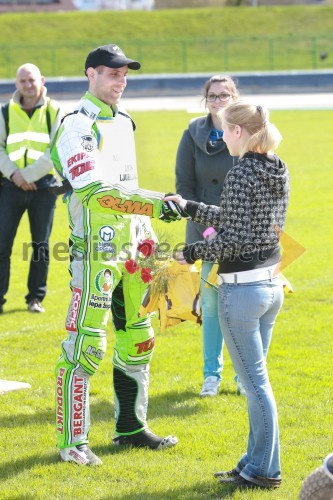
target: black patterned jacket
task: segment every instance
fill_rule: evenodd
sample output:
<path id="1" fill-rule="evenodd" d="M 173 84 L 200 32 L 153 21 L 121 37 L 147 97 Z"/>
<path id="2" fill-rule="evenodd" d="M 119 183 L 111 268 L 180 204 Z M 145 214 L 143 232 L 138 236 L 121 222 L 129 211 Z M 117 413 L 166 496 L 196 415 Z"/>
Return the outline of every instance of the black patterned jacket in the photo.
<path id="1" fill-rule="evenodd" d="M 214 240 L 210 241 L 198 242 L 188 245 L 184 249 L 184 256 L 187 262 L 191 263 L 199 259 L 219 262 L 219 271 L 224 273 L 244 271 L 273 265 L 280 260 L 280 248 L 279 241 L 280 235 L 284 228 L 290 188 L 288 168 L 277 155 L 267 156 L 256 153 L 247 153 L 227 175 L 221 197 L 220 207 L 189 201 L 186 206 L 186 211 L 194 221 L 201 223 L 207 226 L 214 226 L 218 233 Z"/>

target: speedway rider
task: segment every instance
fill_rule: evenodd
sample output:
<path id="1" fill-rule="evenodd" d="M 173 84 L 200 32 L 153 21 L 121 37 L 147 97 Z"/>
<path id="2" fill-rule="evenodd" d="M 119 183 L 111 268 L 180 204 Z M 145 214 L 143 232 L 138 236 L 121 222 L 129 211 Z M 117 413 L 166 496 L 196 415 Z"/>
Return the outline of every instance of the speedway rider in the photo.
<path id="1" fill-rule="evenodd" d="M 89 82 L 89 90 L 80 101 L 76 110 L 64 119 L 52 148 L 52 159 L 58 171 L 71 188 L 64 198 L 67 204 L 71 231 L 70 265 L 72 297 L 66 323 L 67 337 L 62 343 L 62 352 L 56 367 L 57 440 L 61 459 L 84 465 L 101 465 L 101 461 L 88 447 L 88 435 L 90 424 L 89 399 L 89 379 L 97 370 L 106 350 L 106 328 L 111 308 L 115 335 L 115 343 L 113 361 L 113 376 L 116 428 L 113 443 L 158 449 L 168 448 L 178 444 L 175 436 L 163 438 L 155 435 L 148 428 L 146 417 L 148 401 L 149 365 L 153 353 L 154 335 L 149 316 L 138 318 L 138 312 L 146 286 L 139 273 L 128 273 L 125 264 L 130 259 L 135 259 L 140 242 L 154 238 L 149 216 L 166 221 L 180 219 L 179 214 L 162 200 L 164 193 L 143 190 L 138 187 L 133 121 L 118 105 L 125 87 L 128 69 L 139 70 L 140 63 L 127 58 L 117 45 L 111 44 L 94 49 L 89 53 L 85 65 L 85 73 Z"/>

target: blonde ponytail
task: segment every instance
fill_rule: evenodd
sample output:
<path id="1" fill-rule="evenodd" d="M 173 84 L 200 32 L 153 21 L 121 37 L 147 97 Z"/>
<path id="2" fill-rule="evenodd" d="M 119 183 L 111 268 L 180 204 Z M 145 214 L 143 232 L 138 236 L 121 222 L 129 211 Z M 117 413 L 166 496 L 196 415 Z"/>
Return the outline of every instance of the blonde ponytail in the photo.
<path id="1" fill-rule="evenodd" d="M 231 104 L 219 112 L 219 116 L 229 127 L 233 127 L 237 125 L 246 130 L 250 136 L 239 155 L 241 158 L 247 152 L 255 152 L 265 154 L 275 151 L 279 145 L 282 137 L 276 126 L 270 122 L 269 115 L 269 111 L 264 107 L 259 105 L 257 106 L 243 101 L 239 101 Z"/>

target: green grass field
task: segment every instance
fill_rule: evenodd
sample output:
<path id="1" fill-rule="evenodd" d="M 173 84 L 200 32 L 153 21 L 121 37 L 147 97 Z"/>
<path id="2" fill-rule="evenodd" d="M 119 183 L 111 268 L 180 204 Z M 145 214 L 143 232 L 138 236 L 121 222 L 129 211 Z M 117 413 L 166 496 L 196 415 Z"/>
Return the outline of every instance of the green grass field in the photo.
<path id="1" fill-rule="evenodd" d="M 60 463 L 55 445 L 54 418 L 54 368 L 65 333 L 64 323 L 70 296 L 68 287 L 67 260 L 63 254 L 54 259 L 56 245 L 68 239 L 67 219 L 64 207 L 59 198 L 52 238 L 53 255 L 49 278 L 49 291 L 44 303 L 47 311 L 43 316 L 27 313 L 24 301 L 28 263 L 22 261 L 22 243 L 29 240 L 26 218 L 20 226 L 12 258 L 12 276 L 5 312 L 0 318 L 0 336 L 1 354 L 0 379 L 25 381 L 31 384 L 31 390 L 10 393 L 0 396 L 0 499 L 70 499 L 82 498 L 131 500 L 136 499 L 263 499 L 296 500 L 303 480 L 333 449 L 332 422 L 333 414 L 332 341 L 332 215 L 333 151 L 331 145 L 331 129 L 333 111 L 275 111 L 270 115 L 285 137 L 278 151 L 290 167 L 292 187 L 286 232 L 306 248 L 306 253 L 284 271 L 294 288 L 294 293 L 287 296 L 277 322 L 268 361 L 270 375 L 279 411 L 281 438 L 283 484 L 278 491 L 234 491 L 229 487 L 219 485 L 213 478 L 214 471 L 232 468 L 246 447 L 248 429 L 246 399 L 237 395 L 230 358 L 225 350 L 224 378 L 218 398 L 200 400 L 198 396 L 202 382 L 201 331 L 200 326 L 188 322 L 160 333 L 156 317 L 156 348 L 151 367 L 150 401 L 148 415 L 151 429 L 158 433 L 174 433 L 179 439 L 178 446 L 163 453 L 144 450 L 117 450 L 111 444 L 114 427 L 113 415 L 112 358 L 113 333 L 110 324 L 108 354 L 91 383 L 91 403 L 92 423 L 90 445 L 105 463 L 98 470 Z M 190 116 L 184 112 L 137 112 L 132 114 L 137 124 L 136 138 L 141 186 L 168 191 L 174 188 L 174 161 L 177 144 Z M 168 225 L 156 222 L 157 231 L 169 231 L 173 238 L 183 239 L 184 222 Z"/>
<path id="2" fill-rule="evenodd" d="M 328 69 L 333 67 L 332 57 L 333 49 L 333 5 L 308 6 L 294 6 L 203 8 L 158 10 L 150 12 L 130 11 L 15 13 L 1 14 L 0 19 L 0 78 L 13 79 L 18 66 L 28 61 L 40 66 L 45 76 L 83 76 L 83 66 L 87 53 L 95 47 L 107 43 L 118 43 L 131 58 L 136 58 L 143 64 L 139 74 L 149 73 L 224 72 L 312 69 Z M 326 59 L 319 58 L 321 53 L 327 53 Z"/>

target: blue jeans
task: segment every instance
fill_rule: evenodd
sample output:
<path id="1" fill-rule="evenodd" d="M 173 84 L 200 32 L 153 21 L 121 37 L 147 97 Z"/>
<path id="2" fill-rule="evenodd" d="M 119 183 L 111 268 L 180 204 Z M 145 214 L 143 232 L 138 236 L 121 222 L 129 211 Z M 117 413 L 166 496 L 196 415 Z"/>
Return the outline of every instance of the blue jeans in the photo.
<path id="1" fill-rule="evenodd" d="M 257 476 L 276 478 L 281 478 L 280 462 L 278 418 L 275 400 L 269 380 L 266 363 L 266 358 L 270 343 L 275 320 L 283 302 L 283 288 L 278 277 L 271 280 L 237 285 L 231 284 L 222 284 L 219 288 L 219 316 L 225 342 L 236 372 L 246 391 L 250 426 L 247 451 L 240 460 L 237 466 L 245 480 Z"/>
<path id="2" fill-rule="evenodd" d="M 216 289 L 212 287 L 207 288 L 204 281 L 201 281 L 202 318 L 203 352 L 203 356 L 204 364 L 203 368 L 204 380 L 209 376 L 215 376 L 221 381 L 223 368 L 223 338 L 218 317 L 218 294 Z M 202 268 L 201 275 L 206 281 L 213 266 L 213 262 L 202 262 Z"/>
<path id="3" fill-rule="evenodd" d="M 47 188 L 34 191 L 24 191 L 8 181 L 4 181 L 0 194 L 0 304 L 6 303 L 5 296 L 9 288 L 10 268 L 10 260 L 15 236 L 21 219 L 25 211 L 27 211 L 30 227 L 32 243 L 25 242 L 32 250 L 28 279 L 28 293 L 25 298 L 28 303 L 33 299 L 43 300 L 45 296 L 49 263 L 49 239 L 52 228 L 56 197 L 55 195 L 49 192 Z M 24 258 L 23 247 L 22 241 L 22 258 Z M 21 276 L 16 276 L 16 279 L 21 279 Z"/>

